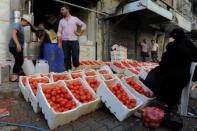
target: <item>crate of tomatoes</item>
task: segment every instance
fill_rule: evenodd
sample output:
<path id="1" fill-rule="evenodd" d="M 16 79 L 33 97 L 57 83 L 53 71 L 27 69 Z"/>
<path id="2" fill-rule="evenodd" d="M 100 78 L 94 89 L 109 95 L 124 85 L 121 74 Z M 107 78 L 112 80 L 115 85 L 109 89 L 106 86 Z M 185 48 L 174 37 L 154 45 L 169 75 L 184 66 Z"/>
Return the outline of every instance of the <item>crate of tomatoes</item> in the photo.
<path id="1" fill-rule="evenodd" d="M 144 103 L 145 106 L 148 102 L 149 102 L 155 98 L 153 92 L 140 81 L 136 76 L 131 76 L 133 77 L 125 77 L 122 79 L 121 79 L 124 85 L 126 85 L 127 89 L 131 92 L 136 96 L 140 98 Z"/>
<path id="2" fill-rule="evenodd" d="M 107 74 L 105 75 L 101 75 L 102 80 L 106 81 L 109 80 L 118 79 L 118 77 L 116 75 L 112 74 Z"/>
<path id="3" fill-rule="evenodd" d="M 49 83 L 50 81 L 51 80 L 47 77 L 36 77 L 34 78 L 27 78 L 27 90 L 29 94 L 29 100 L 31 104 L 31 106 L 32 106 L 35 113 L 36 113 L 40 112 L 40 108 L 39 107 L 37 97 L 37 92 L 38 84 L 41 83 Z"/>
<path id="4" fill-rule="evenodd" d="M 125 69 L 127 69 L 120 63 L 122 62 L 115 61 L 113 62 L 111 67 L 113 71 L 119 74 L 123 74 Z"/>
<path id="5" fill-rule="evenodd" d="M 106 107 L 114 114 L 119 121 L 123 121 L 124 120 L 131 115 L 142 105 L 142 101 L 136 97 L 122 84 L 120 80 L 114 79 L 115 80 L 111 80 L 100 83 L 102 84 L 98 90 L 97 93 L 98 95 L 101 99 L 104 104 L 105 102 Z"/>
<path id="6" fill-rule="evenodd" d="M 76 79 L 81 78 L 84 76 L 84 72 L 70 72 L 70 76 L 72 79 Z"/>
<path id="7" fill-rule="evenodd" d="M 87 69 L 89 70 L 84 70 L 84 75 L 88 77 L 89 76 L 94 76 L 98 75 L 96 71 L 92 69 Z"/>
<path id="8" fill-rule="evenodd" d="M 80 107 L 80 104 L 75 98 L 65 85 L 66 84 L 62 81 L 58 81 L 58 82 L 43 84 L 39 84 L 38 92 L 37 97 L 41 108 L 45 118 L 47 121 L 49 128 L 52 129 L 57 128 L 57 127 L 78 119 L 80 115 L 79 111 Z"/>
<path id="9" fill-rule="evenodd" d="M 102 81 L 100 77 L 101 76 L 88 76 L 84 77 L 84 80 L 94 91 L 96 93 L 101 84 L 101 80 Z"/>
<path id="10" fill-rule="evenodd" d="M 99 99 L 94 92 L 92 88 L 91 88 L 80 78 L 77 79 L 65 81 L 65 83 L 68 88 L 74 96 L 81 104 L 82 105 L 80 109 L 80 114 L 83 115 L 87 114 L 94 111 L 98 108 L 99 103 Z"/>
<path id="11" fill-rule="evenodd" d="M 33 75 L 29 76 L 20 76 L 19 79 L 19 84 L 18 82 L 20 90 L 22 94 L 23 95 L 25 100 L 27 101 L 25 102 L 29 102 L 29 94 L 26 87 L 27 83 L 27 78 L 40 77 L 40 75 Z"/>
<path id="12" fill-rule="evenodd" d="M 113 74 L 111 71 L 104 69 L 100 69 L 97 71 L 99 75 L 102 75 Z"/>
<path id="13" fill-rule="evenodd" d="M 69 74 L 67 73 L 51 73 L 50 78 L 52 82 L 56 82 L 60 80 L 70 80 L 71 78 Z"/>

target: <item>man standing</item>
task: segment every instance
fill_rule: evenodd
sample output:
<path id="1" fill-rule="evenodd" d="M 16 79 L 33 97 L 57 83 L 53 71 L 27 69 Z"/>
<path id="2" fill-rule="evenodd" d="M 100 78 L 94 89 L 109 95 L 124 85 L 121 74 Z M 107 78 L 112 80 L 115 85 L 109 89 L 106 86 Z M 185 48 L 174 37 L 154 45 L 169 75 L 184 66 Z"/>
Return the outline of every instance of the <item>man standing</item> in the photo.
<path id="1" fill-rule="evenodd" d="M 77 37 L 82 35 L 86 28 L 86 24 L 81 21 L 81 20 L 76 17 L 72 16 L 69 11 L 69 7 L 66 5 L 65 5 L 61 7 L 61 13 L 63 17 L 60 21 L 59 24 L 58 31 L 57 36 L 58 34 L 58 47 L 61 48 L 62 46 L 64 54 L 65 69 L 68 70 L 72 69 L 71 60 L 71 55 L 72 57 L 72 63 L 76 70 L 79 65 L 79 43 L 77 39 Z M 77 31 L 78 27 L 80 27 L 80 31 Z"/>
<path id="2" fill-rule="evenodd" d="M 149 48 L 147 43 L 145 38 L 143 41 L 143 42 L 140 43 L 141 50 L 141 54 L 142 60 L 144 63 L 146 61 L 146 57 L 149 57 L 148 51 L 148 47 Z"/>
<path id="3" fill-rule="evenodd" d="M 39 55 L 39 59 L 44 59 L 44 44 L 47 43 L 51 43 L 50 37 L 49 36 L 45 28 L 45 24 L 41 22 L 39 23 L 37 28 L 33 25 L 31 25 L 31 28 L 33 32 L 35 32 L 36 35 L 38 39 L 39 44 L 40 42 Z"/>
<path id="4" fill-rule="evenodd" d="M 153 40 L 151 40 L 152 47 L 151 50 L 151 54 L 152 60 L 153 62 L 157 62 L 158 53 L 158 49 L 159 47 L 157 43 Z"/>

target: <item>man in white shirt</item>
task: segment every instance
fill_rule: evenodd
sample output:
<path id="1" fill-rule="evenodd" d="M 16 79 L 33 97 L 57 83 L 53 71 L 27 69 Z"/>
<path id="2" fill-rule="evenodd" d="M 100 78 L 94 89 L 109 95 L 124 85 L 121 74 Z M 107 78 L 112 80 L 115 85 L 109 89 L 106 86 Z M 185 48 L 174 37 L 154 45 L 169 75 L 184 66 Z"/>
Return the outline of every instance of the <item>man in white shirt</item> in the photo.
<path id="1" fill-rule="evenodd" d="M 158 49 L 159 47 L 157 43 L 153 40 L 151 40 L 152 45 L 151 49 L 151 53 L 152 61 L 156 62 L 158 57 Z"/>

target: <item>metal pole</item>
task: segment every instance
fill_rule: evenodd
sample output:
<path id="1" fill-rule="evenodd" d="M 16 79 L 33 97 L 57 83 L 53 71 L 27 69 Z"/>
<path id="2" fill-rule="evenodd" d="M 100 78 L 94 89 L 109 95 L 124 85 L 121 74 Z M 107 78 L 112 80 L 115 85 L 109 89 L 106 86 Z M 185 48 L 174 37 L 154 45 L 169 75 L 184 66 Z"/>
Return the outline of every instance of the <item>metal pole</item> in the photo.
<path id="1" fill-rule="evenodd" d="M 108 16 L 110 14 L 106 13 L 105 13 L 97 11 L 84 7 L 74 4 L 64 1 L 60 0 L 54 0 L 54 1 L 65 4 L 75 7 L 85 10 L 89 11 L 102 15 Z"/>

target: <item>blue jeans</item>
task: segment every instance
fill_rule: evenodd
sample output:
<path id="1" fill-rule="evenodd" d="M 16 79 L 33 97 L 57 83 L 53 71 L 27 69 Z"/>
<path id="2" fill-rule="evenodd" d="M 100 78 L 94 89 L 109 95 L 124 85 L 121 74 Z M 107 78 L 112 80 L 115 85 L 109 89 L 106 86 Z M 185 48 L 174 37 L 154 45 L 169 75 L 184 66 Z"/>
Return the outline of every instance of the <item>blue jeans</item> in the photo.
<path id="1" fill-rule="evenodd" d="M 65 68 L 67 70 L 72 69 L 72 64 L 73 64 L 74 67 L 78 67 L 80 65 L 79 60 L 79 49 L 80 49 L 78 41 L 63 41 L 62 44 L 64 54 L 64 58 Z M 71 56 L 72 58 L 72 62 L 71 61 Z"/>

